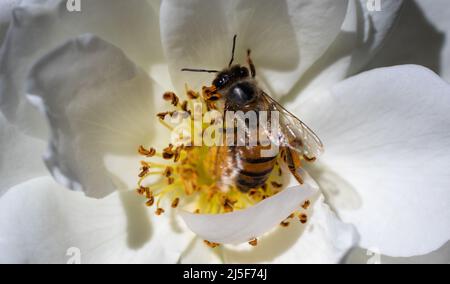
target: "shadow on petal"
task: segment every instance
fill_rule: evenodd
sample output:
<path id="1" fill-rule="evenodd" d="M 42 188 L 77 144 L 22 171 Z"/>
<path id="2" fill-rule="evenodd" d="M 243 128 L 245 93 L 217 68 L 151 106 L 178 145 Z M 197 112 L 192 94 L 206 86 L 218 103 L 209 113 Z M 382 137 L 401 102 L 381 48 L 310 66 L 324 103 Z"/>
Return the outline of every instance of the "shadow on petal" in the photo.
<path id="1" fill-rule="evenodd" d="M 415 1 L 405 1 L 403 10 L 397 25 L 384 45 L 377 56 L 375 56 L 366 69 L 368 70 L 380 67 L 392 66 L 406 64 L 415 64 L 427 67 L 439 74 L 441 70 L 441 52 L 445 39 L 445 35 L 434 27 L 427 19 L 424 13 Z"/>
<path id="2" fill-rule="evenodd" d="M 127 239 L 128 247 L 136 250 L 141 248 L 152 239 L 153 233 L 152 229 L 152 225 L 148 216 L 148 210 L 143 204 L 142 199 L 133 191 L 128 191 L 120 193 L 120 199 L 122 203 L 127 219 Z"/>
<path id="3" fill-rule="evenodd" d="M 110 173 L 114 173 L 126 186 L 121 188 L 127 189 L 136 187 L 139 164 L 138 145 L 147 145 L 154 137 L 155 125 L 152 121 L 152 116 L 158 107 L 157 98 L 154 94 L 159 91 L 157 84 L 132 62 L 126 56 L 120 49 L 97 37 L 87 34 L 68 42 L 39 60 L 31 70 L 29 82 L 29 99 L 46 114 L 51 130 L 51 136 L 48 153 L 45 159 L 47 166 L 58 181 L 67 187 L 78 191 L 83 190 L 91 197 L 102 197 L 114 191 L 118 183 L 110 178 Z"/>
<path id="4" fill-rule="evenodd" d="M 319 165 L 310 164 L 305 166 L 306 170 L 317 183 L 325 197 L 327 204 L 336 212 L 336 208 L 344 209 L 349 210 L 356 210 L 362 206 L 362 201 L 361 197 L 353 187 L 348 182 L 328 168 L 324 165 L 321 164 Z"/>
<path id="5" fill-rule="evenodd" d="M 286 228 L 277 228 L 271 233 L 258 239 L 258 245 L 255 247 L 251 247 L 247 244 L 243 244 L 249 247 L 245 250 L 236 250 L 229 247 L 224 247 L 223 252 L 227 257 L 227 259 L 238 259 L 240 263 L 272 262 L 272 261 L 292 248 L 301 237 L 307 227 L 296 220 L 295 220 Z M 309 225 L 308 229 L 313 229 L 313 227 Z"/>
<path id="6" fill-rule="evenodd" d="M 356 64 L 352 54 L 359 46 L 357 45 L 364 40 L 361 37 L 365 27 L 364 13 L 358 0 L 356 4 L 348 9 L 355 9 L 356 32 L 342 31 L 340 32 L 334 41 L 328 48 L 322 57 L 321 57 L 304 73 L 300 79 L 294 86 L 291 92 L 287 96 L 283 98 L 284 103 L 291 102 L 297 98 L 298 94 L 305 90 L 321 73 L 326 71 L 329 67 L 343 59 L 350 56 L 348 65 L 349 67 L 343 71 L 346 75 Z M 373 33 L 369 31 L 369 37 L 366 41 L 365 45 L 370 46 L 373 42 Z M 341 75 L 345 78 L 344 74 Z"/>

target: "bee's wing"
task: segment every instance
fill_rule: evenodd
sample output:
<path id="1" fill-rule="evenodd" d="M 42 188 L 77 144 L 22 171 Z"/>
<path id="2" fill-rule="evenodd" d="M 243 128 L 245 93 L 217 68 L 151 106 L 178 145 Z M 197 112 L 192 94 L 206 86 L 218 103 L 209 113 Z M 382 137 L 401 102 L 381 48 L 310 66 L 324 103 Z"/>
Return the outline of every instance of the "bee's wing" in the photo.
<path id="1" fill-rule="evenodd" d="M 279 115 L 279 133 L 271 133 L 271 131 L 266 131 L 271 141 L 280 146 L 286 146 L 296 151 L 301 155 L 305 155 L 308 159 L 313 159 L 319 156 L 323 151 L 323 145 L 321 141 L 313 131 L 304 123 L 293 114 L 286 109 L 267 94 L 261 90 L 262 97 L 267 105 L 269 111 L 278 111 Z"/>

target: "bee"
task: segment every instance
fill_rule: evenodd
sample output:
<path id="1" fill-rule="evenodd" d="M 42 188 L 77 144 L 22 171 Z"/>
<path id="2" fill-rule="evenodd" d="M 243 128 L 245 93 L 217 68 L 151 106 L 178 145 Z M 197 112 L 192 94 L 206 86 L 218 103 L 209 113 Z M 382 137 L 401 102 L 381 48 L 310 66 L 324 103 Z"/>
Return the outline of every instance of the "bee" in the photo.
<path id="1" fill-rule="evenodd" d="M 217 73 L 210 87 L 204 87 L 204 100 L 209 101 L 223 100 L 223 109 L 224 113 L 228 111 L 256 112 L 265 111 L 269 113 L 275 111 L 279 113 L 279 125 L 277 133 L 268 133 L 269 139 L 280 147 L 280 151 L 271 156 L 262 155 L 262 151 L 266 148 L 258 142 L 256 146 L 216 146 L 210 149 L 211 155 L 215 156 L 212 175 L 225 184 L 236 186 L 242 192 L 247 192 L 251 189 L 263 188 L 277 163 L 286 166 L 300 184 L 304 182 L 301 174 L 302 160 L 313 162 L 323 151 L 323 144 L 316 134 L 304 123 L 292 113 L 287 110 L 259 87 L 255 78 L 256 74 L 256 69 L 251 57 L 251 50 L 247 50 L 247 67 L 237 64 L 233 65 L 236 42 L 236 34 L 233 38 L 232 56 L 227 68 L 220 71 L 216 70 L 196 69 L 185 68 L 181 71 Z M 252 131 L 245 131 L 246 134 Z"/>

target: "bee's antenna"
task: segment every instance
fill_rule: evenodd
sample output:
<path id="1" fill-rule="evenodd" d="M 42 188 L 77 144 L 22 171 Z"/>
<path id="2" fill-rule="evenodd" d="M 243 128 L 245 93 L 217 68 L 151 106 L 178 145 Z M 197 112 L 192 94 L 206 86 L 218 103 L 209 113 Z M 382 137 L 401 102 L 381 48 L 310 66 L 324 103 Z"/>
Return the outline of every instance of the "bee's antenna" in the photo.
<path id="1" fill-rule="evenodd" d="M 234 55 L 235 51 L 236 41 L 237 35 L 234 35 L 233 40 L 232 52 L 232 56 L 228 66 L 229 67 L 231 66 L 234 60 Z"/>
<path id="2" fill-rule="evenodd" d="M 216 70 L 200 69 L 199 69 L 184 68 L 180 70 L 183 72 L 200 72 L 213 73 L 217 73 L 220 71 Z"/>

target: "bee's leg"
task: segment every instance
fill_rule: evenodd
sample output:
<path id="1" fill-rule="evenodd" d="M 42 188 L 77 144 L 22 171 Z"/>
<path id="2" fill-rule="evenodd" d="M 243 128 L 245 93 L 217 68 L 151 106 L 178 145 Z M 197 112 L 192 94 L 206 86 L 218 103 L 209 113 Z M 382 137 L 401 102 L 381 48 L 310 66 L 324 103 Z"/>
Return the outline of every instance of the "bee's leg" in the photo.
<path id="1" fill-rule="evenodd" d="M 251 58 L 251 51 L 249 48 L 247 51 L 247 62 L 250 68 L 250 70 L 252 78 L 254 78 L 256 75 L 256 71 L 255 66 Z"/>
<path id="2" fill-rule="evenodd" d="M 282 160 L 287 166 L 289 170 L 299 183 L 303 185 L 304 181 L 300 173 L 299 169 L 301 169 L 301 163 L 299 155 L 290 149 L 284 146 L 281 150 L 280 156 Z"/>

